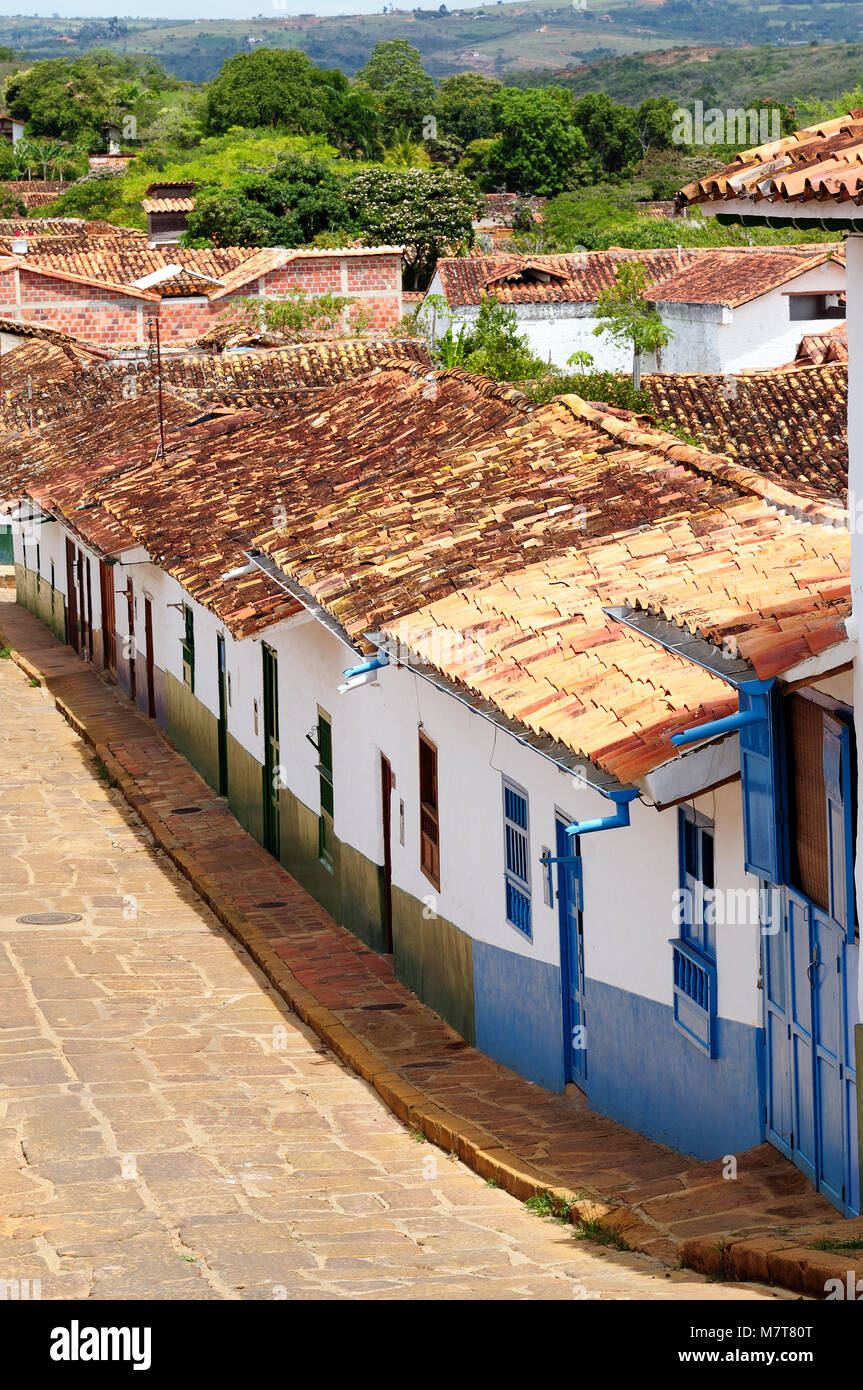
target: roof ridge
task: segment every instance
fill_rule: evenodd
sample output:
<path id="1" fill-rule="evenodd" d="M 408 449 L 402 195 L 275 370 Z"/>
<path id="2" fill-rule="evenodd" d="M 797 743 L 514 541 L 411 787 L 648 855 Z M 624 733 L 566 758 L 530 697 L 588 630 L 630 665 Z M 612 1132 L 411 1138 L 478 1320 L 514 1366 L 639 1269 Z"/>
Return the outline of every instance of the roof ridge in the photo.
<path id="1" fill-rule="evenodd" d="M 633 446 L 664 454 L 674 462 L 690 468 L 708 478 L 727 484 L 792 514 L 802 521 L 834 528 L 847 526 L 847 510 L 842 507 L 804 497 L 763 477 L 751 469 L 732 460 L 728 455 L 714 454 L 687 444 L 662 431 L 633 428 L 628 422 L 601 410 L 574 394 L 554 397 L 548 404 L 562 406 L 605 432 Z"/>

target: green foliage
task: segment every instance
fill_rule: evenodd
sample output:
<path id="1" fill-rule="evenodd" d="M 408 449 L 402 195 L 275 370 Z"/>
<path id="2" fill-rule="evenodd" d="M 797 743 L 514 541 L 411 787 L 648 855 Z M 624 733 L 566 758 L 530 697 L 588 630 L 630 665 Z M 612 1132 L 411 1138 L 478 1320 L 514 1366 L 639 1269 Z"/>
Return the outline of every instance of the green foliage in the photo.
<path id="1" fill-rule="evenodd" d="M 672 330 L 663 322 L 657 309 L 645 300 L 644 293 L 650 284 L 646 268 L 640 261 L 622 263 L 616 271 L 614 283 L 601 291 L 597 299 L 595 314 L 597 325 L 593 330 L 595 335 L 608 334 L 616 344 L 630 346 L 637 362 L 643 355 L 654 353 L 670 342 L 673 335 Z"/>
<path id="2" fill-rule="evenodd" d="M 216 321 L 215 328 L 228 328 L 236 333 L 251 336 L 259 334 L 271 336 L 290 342 L 316 341 L 336 336 L 357 336 L 363 333 L 368 325 L 368 314 L 362 305 L 349 297 L 332 294 L 309 295 L 300 289 L 289 289 L 280 300 L 262 301 L 248 298 L 233 301 Z"/>
<path id="3" fill-rule="evenodd" d="M 643 388 L 635 389 L 631 376 L 612 372 L 582 371 L 569 374 L 558 372 L 522 388 L 532 401 L 543 403 L 557 396 L 572 394 L 586 401 L 597 402 L 643 415 L 653 416 L 653 407 L 649 393 Z"/>
<path id="4" fill-rule="evenodd" d="M 127 225 L 137 225 L 143 228 L 146 224 L 145 216 L 138 206 L 136 221 L 130 220 L 134 209 L 124 209 L 123 204 L 124 175 L 109 169 L 97 171 L 84 177 L 63 192 L 45 209 L 40 210 L 41 214 L 53 217 L 80 217 L 89 220 L 102 219 Z"/>
<path id="5" fill-rule="evenodd" d="M 234 126 L 267 127 L 298 134 L 323 133 L 329 129 L 333 89 L 330 76 L 311 62 L 305 54 L 297 50 L 258 48 L 250 52 L 238 52 L 223 65 L 218 75 L 208 88 L 205 117 L 206 128 L 210 134 L 224 133 Z"/>
<path id="6" fill-rule="evenodd" d="M 438 90 L 436 111 L 439 135 L 454 141 L 464 150 L 475 140 L 493 139 L 496 134 L 498 99 L 503 89 L 498 81 L 475 73 L 468 72 L 450 76 L 441 82 Z"/>
<path id="7" fill-rule="evenodd" d="M 690 180 L 717 167 L 716 161 L 667 159 L 663 156 L 661 160 L 649 160 L 643 165 L 644 175 L 618 182 L 601 181 L 584 188 L 561 194 L 549 202 L 544 210 L 543 230 L 553 249 L 560 253 L 569 253 L 576 249 L 601 250 L 616 245 L 638 249 L 757 244 L 781 244 L 831 240 L 836 237 L 822 231 L 799 231 L 792 228 L 776 229 L 718 225 L 714 218 L 704 218 L 696 214 L 686 218 L 655 218 L 644 214 L 641 204 L 657 197 L 668 196 Z"/>
<path id="8" fill-rule="evenodd" d="M 9 189 L 3 188 L 0 192 L 0 218 L 7 219 L 26 216 L 26 207 L 22 199 Z"/>
<path id="9" fill-rule="evenodd" d="M 101 142 L 103 123 L 107 120 L 111 102 L 109 87 L 92 63 L 80 58 L 71 62 L 61 59 L 49 59 L 38 62 L 25 72 L 11 76 L 6 85 L 6 106 L 11 116 L 26 122 L 27 134 L 85 142 L 94 146 Z"/>
<path id="10" fill-rule="evenodd" d="M 406 170 L 377 167 L 358 173 L 347 186 L 345 196 L 349 211 L 366 244 L 406 245 L 407 249 L 405 279 L 407 288 L 426 287 L 439 256 L 450 248 L 470 241 L 472 219 L 478 208 L 478 198 L 470 182 L 459 173 L 448 169 Z"/>
<path id="11" fill-rule="evenodd" d="M 572 1208 L 573 1204 L 558 1198 L 551 1191 L 539 1191 L 526 1200 L 525 1207 L 534 1214 L 546 1219 L 553 1219 L 568 1224 L 572 1218 Z"/>
<path id="12" fill-rule="evenodd" d="M 288 156 L 281 159 L 267 172 L 242 175 L 227 188 L 212 185 L 197 192 L 195 207 L 188 219 L 188 237 L 207 239 L 215 245 L 272 245 L 301 246 L 333 227 L 346 227 L 352 222 L 344 196 L 344 183 L 323 160 Z"/>
<path id="13" fill-rule="evenodd" d="M 11 76 L 6 82 L 5 103 L 10 114 L 26 123 L 26 133 L 32 136 L 59 139 L 95 148 L 104 146 L 103 124 L 109 119 L 122 120 L 124 114 L 133 114 L 139 124 L 155 110 L 159 94 L 177 84 L 155 60 L 146 57 L 122 56 L 105 49 L 94 49 L 85 56 L 73 59 L 53 58 L 38 61 L 28 68 Z"/>
<path id="14" fill-rule="evenodd" d="M 381 134 L 385 143 L 391 143 L 398 127 L 407 127 L 414 137 L 422 136 L 424 117 L 434 113 L 435 101 L 434 83 L 423 68 L 419 51 L 404 39 L 376 42 L 367 62 L 356 74 L 356 82 L 363 88 L 374 94 L 380 121 Z"/>
<path id="15" fill-rule="evenodd" d="M 519 333 L 515 311 L 503 305 L 493 295 L 485 295 L 482 299 L 476 321 L 467 331 L 461 341 L 461 365 L 467 370 L 496 380 L 518 381 L 544 374 L 548 367 L 530 350 L 527 336 Z"/>
<path id="16" fill-rule="evenodd" d="M 576 186 L 586 177 L 588 148 L 585 137 L 575 124 L 572 103 L 568 93 L 553 87 L 542 91 L 505 88 L 499 99 L 498 136 L 487 152 L 482 178 L 485 188 L 501 188 L 519 193 L 551 196 Z"/>

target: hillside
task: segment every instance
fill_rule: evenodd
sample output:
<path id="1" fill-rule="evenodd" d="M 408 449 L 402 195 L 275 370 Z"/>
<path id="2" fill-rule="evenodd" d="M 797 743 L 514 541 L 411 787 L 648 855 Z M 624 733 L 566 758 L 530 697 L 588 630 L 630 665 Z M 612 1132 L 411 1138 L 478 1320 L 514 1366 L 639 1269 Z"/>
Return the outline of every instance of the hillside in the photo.
<path id="1" fill-rule="evenodd" d="M 809 46 L 764 46 L 752 48 L 685 48 L 600 61 L 572 68 L 542 69 L 515 74 L 511 80 L 520 85 L 542 85 L 551 81 L 571 89 L 576 97 L 598 89 L 606 92 L 615 100 L 636 106 L 647 97 L 672 95 L 678 101 L 703 100 L 706 106 L 732 107 L 745 106 L 762 97 L 785 103 L 807 100 L 828 101 L 858 86 L 863 75 L 863 43 Z"/>
<path id="2" fill-rule="evenodd" d="M 0 44 L 23 50 L 28 59 L 73 55 L 99 46 L 154 56 L 179 77 L 196 82 L 211 79 L 227 56 L 255 45 L 302 48 L 317 63 L 353 73 L 364 62 L 376 40 L 406 38 L 419 49 L 427 70 L 438 77 L 469 68 L 500 76 L 526 69 L 551 70 L 570 69 L 565 80 L 573 85 L 606 77 L 623 87 L 649 81 L 652 74 L 642 55 L 679 46 L 701 48 L 807 44 L 812 40 L 843 44 L 861 37 L 861 4 L 811 0 L 783 4 L 758 0 L 564 0 L 495 0 L 489 5 L 441 14 L 438 8 L 396 11 L 388 14 L 318 18 L 312 16 L 280 17 L 275 7 L 269 15 L 235 21 L 151 21 L 143 19 L 75 19 L 0 16 Z M 810 77 L 823 83 L 822 51 Z M 792 46 L 788 51 L 803 69 L 808 48 L 798 56 Z M 601 63 L 584 77 L 585 64 Z M 844 85 L 856 86 L 856 73 Z M 722 105 L 733 98 L 723 93 Z"/>

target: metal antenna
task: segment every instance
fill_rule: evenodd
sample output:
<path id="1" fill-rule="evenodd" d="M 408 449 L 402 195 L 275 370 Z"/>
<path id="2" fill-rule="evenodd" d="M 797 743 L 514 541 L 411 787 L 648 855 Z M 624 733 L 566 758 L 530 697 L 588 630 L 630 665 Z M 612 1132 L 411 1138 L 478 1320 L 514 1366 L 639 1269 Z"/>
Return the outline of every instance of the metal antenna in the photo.
<path id="1" fill-rule="evenodd" d="M 161 356 L 160 345 L 160 332 L 158 319 L 151 317 L 148 321 L 148 335 L 150 344 L 155 344 L 157 387 L 157 411 L 159 427 L 159 446 L 155 458 L 164 457 L 165 453 L 164 421 L 163 408 Z"/>

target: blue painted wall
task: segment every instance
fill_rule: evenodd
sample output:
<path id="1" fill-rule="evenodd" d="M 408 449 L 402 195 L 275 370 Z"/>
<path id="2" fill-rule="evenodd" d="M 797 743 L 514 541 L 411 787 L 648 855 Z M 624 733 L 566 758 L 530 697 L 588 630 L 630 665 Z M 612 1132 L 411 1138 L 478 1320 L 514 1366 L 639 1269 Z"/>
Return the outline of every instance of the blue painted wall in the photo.
<path id="1" fill-rule="evenodd" d="M 718 1057 L 711 1061 L 674 1026 L 671 1007 L 590 979 L 586 981 L 589 1103 L 593 1109 L 668 1146 L 705 1160 L 740 1151 L 762 1142 L 764 1105 L 761 1029 L 719 1018 L 718 1023 Z"/>
<path id="2" fill-rule="evenodd" d="M 485 1053 L 528 1079 L 555 1091 L 562 1091 L 564 1085 L 561 981 L 560 968 L 475 940 L 473 946 L 476 1046 Z"/>

